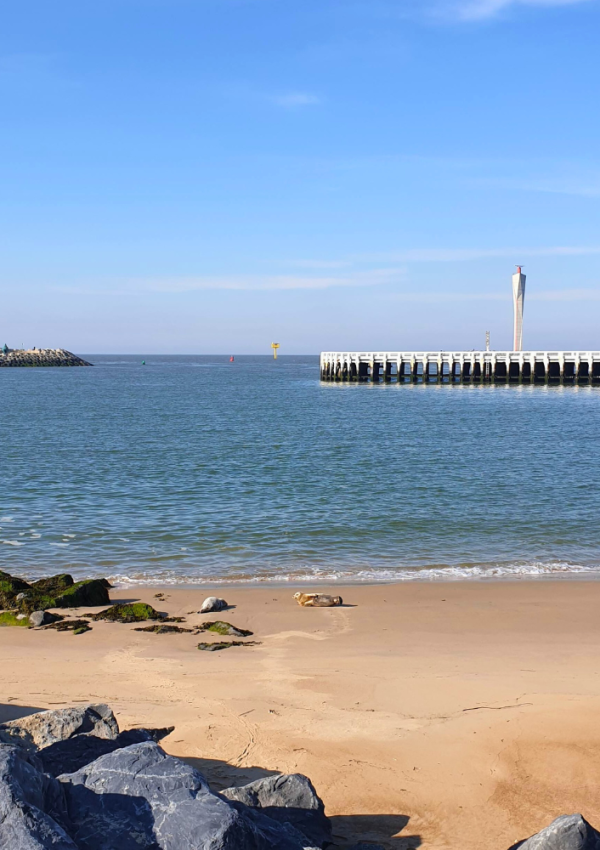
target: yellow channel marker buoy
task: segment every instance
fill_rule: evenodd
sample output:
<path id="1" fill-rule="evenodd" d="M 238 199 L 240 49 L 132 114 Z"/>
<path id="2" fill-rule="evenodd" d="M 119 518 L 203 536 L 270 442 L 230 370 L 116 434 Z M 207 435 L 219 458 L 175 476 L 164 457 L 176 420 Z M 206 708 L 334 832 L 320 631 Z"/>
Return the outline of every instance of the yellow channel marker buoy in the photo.
<path id="1" fill-rule="evenodd" d="M 273 350 L 273 354 L 275 361 L 277 358 L 277 351 L 280 347 L 279 343 L 274 342 L 270 344 Z"/>

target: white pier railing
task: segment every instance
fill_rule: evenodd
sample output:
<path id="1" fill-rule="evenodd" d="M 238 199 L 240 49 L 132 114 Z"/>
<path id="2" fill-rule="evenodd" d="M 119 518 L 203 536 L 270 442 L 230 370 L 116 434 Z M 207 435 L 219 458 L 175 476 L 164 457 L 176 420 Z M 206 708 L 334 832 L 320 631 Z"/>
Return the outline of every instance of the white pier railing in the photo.
<path id="1" fill-rule="evenodd" d="M 414 351 L 410 352 L 323 352 L 320 358 L 320 374 L 323 381 L 389 382 L 394 381 L 402 383 L 419 381 L 480 382 L 509 383 L 532 382 L 589 383 L 600 382 L 600 351 Z"/>

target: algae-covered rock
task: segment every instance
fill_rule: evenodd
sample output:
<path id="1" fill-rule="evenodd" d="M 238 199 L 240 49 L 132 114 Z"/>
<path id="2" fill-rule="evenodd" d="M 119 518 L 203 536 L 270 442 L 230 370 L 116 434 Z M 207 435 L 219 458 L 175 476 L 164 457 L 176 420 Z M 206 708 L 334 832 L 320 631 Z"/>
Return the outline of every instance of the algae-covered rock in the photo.
<path id="1" fill-rule="evenodd" d="M 12 612 L 6 612 L 0 613 L 0 626 L 29 627 L 30 623 L 28 617 L 23 615 L 18 615 L 11 611 Z"/>
<path id="2" fill-rule="evenodd" d="M 216 621 L 206 621 L 199 626 L 199 631 L 210 631 L 225 636 L 244 637 L 253 636 L 253 631 L 238 628 L 227 622 L 218 620 Z"/>
<path id="3" fill-rule="evenodd" d="M 199 643 L 197 648 L 202 651 L 207 651 L 211 652 L 218 651 L 237 646 L 252 646 L 259 645 L 259 642 L 253 641 L 223 641 L 221 642 L 216 642 L 212 643 L 204 642 Z"/>
<path id="4" fill-rule="evenodd" d="M 97 621 L 103 620 L 124 623 L 131 623 L 152 620 L 160 620 L 165 619 L 151 605 L 141 602 L 134 603 L 118 603 L 96 614 L 92 614 L 86 615 Z"/>
<path id="5" fill-rule="evenodd" d="M 52 595 L 60 594 L 65 590 L 75 584 L 74 580 L 70 574 L 60 574 L 50 577 L 41 579 L 31 583 L 30 587 L 41 594 Z"/>
<path id="6" fill-rule="evenodd" d="M 16 596 L 21 592 L 29 589 L 29 584 L 25 581 L 21 579 L 13 577 L 6 572 L 0 571 L 0 608 L 7 609 L 14 607 Z"/>
<path id="7" fill-rule="evenodd" d="M 160 623 L 143 627 L 138 627 L 133 630 L 143 632 L 149 632 L 159 634 L 188 633 L 192 633 L 193 629 L 183 628 L 178 626 L 166 625 Z"/>
<path id="8" fill-rule="evenodd" d="M 52 607 L 66 607 L 99 606 L 111 603 L 107 588 L 103 580 L 94 579 L 78 582 L 64 590 L 61 595 L 57 597 L 57 605 Z"/>
<path id="9" fill-rule="evenodd" d="M 64 619 L 59 621 L 53 622 L 48 625 L 44 626 L 44 629 L 53 629 L 60 632 L 67 631 L 72 631 L 75 636 L 91 630 L 91 628 L 88 620 L 82 619 L 74 619 L 70 620 Z"/>
<path id="10" fill-rule="evenodd" d="M 98 606 L 111 603 L 104 579 L 97 579 L 74 582 L 70 575 L 62 574 L 37 581 L 31 584 L 21 579 L 13 577 L 6 573 L 0 572 L 0 606 L 5 609 L 17 608 L 20 613 L 31 614 L 36 611 L 58 608 L 80 607 L 85 605 Z"/>

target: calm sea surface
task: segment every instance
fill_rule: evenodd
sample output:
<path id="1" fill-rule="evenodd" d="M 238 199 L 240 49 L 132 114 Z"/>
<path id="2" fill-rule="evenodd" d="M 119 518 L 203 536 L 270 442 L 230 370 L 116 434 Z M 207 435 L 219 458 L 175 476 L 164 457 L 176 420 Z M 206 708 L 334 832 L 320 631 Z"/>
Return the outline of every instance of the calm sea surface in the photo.
<path id="1" fill-rule="evenodd" d="M 95 369 L 0 369 L 0 569 L 31 576 L 67 570 L 78 576 L 99 574 L 131 581 L 199 583 L 220 580 L 362 580 L 582 573 L 600 570 L 600 388 L 320 384 L 317 357 L 237 357 L 233 365 L 224 357 L 167 357 L 143 356 L 90 356 Z"/>

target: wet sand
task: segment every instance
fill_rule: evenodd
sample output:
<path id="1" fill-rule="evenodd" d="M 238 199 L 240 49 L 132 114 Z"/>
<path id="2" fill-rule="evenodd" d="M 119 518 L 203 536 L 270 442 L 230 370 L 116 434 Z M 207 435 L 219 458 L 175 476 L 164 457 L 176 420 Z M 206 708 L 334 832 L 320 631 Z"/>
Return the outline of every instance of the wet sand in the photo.
<path id="1" fill-rule="evenodd" d="M 253 631 L 259 646 L 206 653 L 195 648 L 203 636 L 136 633 L 132 625 L 93 623 L 93 631 L 81 635 L 11 628 L 0 629 L 3 692 L 0 720 L 30 711 L 82 702 L 108 702 L 116 711 L 121 727 L 175 725 L 175 731 L 162 742 L 166 750 L 195 764 L 217 788 L 246 782 L 274 771 L 307 773 L 323 798 L 341 848 L 351 836 L 393 848 L 421 847 L 448 850 L 503 850 L 547 824 L 558 814 L 579 811 L 600 827 L 600 582 L 520 581 L 318 588 L 344 596 L 345 608 L 303 609 L 294 604 L 291 587 L 225 587 L 220 593 L 236 608 L 211 618 L 195 614 L 208 591 L 161 588 L 167 599 L 155 600 L 157 589 L 139 588 L 110 592 L 113 599 L 141 599 L 172 615 L 186 615 L 184 626 L 219 617 Z"/>

